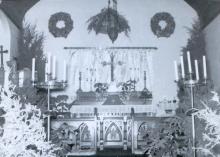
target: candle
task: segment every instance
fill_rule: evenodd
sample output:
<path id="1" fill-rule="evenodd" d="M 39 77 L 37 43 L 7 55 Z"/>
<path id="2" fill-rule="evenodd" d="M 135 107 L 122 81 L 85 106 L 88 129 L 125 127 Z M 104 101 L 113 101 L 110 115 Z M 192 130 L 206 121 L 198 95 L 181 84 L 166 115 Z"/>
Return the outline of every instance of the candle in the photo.
<path id="1" fill-rule="evenodd" d="M 64 83 L 67 79 L 67 65 L 65 60 L 64 60 L 63 73 L 64 71 L 63 78 Z"/>
<path id="2" fill-rule="evenodd" d="M 182 76 L 183 80 L 185 78 L 185 74 L 184 61 L 183 56 L 180 56 L 181 64 L 181 68 Z"/>
<path id="3" fill-rule="evenodd" d="M 204 75 L 204 79 L 207 79 L 207 71 L 206 60 L 206 56 L 203 56 L 203 67 L 204 73 L 203 71 Z"/>
<path id="4" fill-rule="evenodd" d="M 188 63 L 189 73 L 191 74 L 192 73 L 191 60 L 190 53 L 191 52 L 187 51 L 187 57 Z"/>
<path id="5" fill-rule="evenodd" d="M 52 70 L 53 68 L 52 73 L 52 78 L 55 79 L 56 77 L 56 58 L 57 57 L 53 56 L 53 63 Z"/>
<path id="6" fill-rule="evenodd" d="M 199 81 L 199 74 L 198 65 L 198 61 L 196 60 L 194 61 L 195 65 L 195 69 L 196 75 L 196 80 Z"/>
<path id="7" fill-rule="evenodd" d="M 177 63 L 178 62 L 174 61 L 174 65 L 175 73 L 175 80 L 178 81 L 179 79 L 178 72 L 178 68 Z"/>
<path id="8" fill-rule="evenodd" d="M 32 81 L 35 81 L 35 58 L 32 58 Z"/>
<path id="9" fill-rule="evenodd" d="M 47 71 L 49 75 L 51 72 L 51 55 L 52 54 L 48 53 L 48 65 L 47 66 L 48 70 Z"/>

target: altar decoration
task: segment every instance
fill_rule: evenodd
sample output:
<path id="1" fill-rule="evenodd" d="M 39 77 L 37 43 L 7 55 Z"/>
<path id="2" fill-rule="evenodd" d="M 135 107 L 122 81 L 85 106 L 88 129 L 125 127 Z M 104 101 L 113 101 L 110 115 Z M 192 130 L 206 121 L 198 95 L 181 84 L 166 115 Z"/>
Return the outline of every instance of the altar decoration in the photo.
<path id="1" fill-rule="evenodd" d="M 119 92 L 135 91 L 142 91 L 145 86 L 144 77 L 146 80 L 146 88 L 150 91 L 146 93 L 152 92 L 153 80 L 153 54 L 156 50 L 149 48 L 137 48 L 117 48 L 113 49 L 109 48 L 98 49 L 94 48 L 82 49 L 74 49 L 74 57 L 69 56 L 69 60 L 67 61 L 69 65 L 69 72 L 71 75 L 69 76 L 70 84 L 76 84 L 75 88 L 71 89 L 71 93 L 75 93 L 79 89 L 85 91 L 83 92 L 95 91 L 100 94 L 108 90 L 109 86 L 111 82 L 115 82 L 119 86 L 118 91 Z M 79 72 L 81 75 L 79 80 Z"/>
<path id="2" fill-rule="evenodd" d="M 49 24 L 48 27 L 50 32 L 55 38 L 58 37 L 62 37 L 67 38 L 67 37 L 72 30 L 73 28 L 73 20 L 71 18 L 70 14 L 63 12 L 58 12 L 60 13 L 56 13 L 51 16 L 49 20 Z M 58 27 L 58 22 L 64 22 L 64 26 L 62 27 Z"/>
<path id="3" fill-rule="evenodd" d="M 120 33 L 124 32 L 127 37 L 130 31 L 130 27 L 127 20 L 126 20 L 124 16 L 120 15 L 117 10 L 117 1 L 115 0 L 113 0 L 113 7 L 110 6 L 110 2 L 112 1 L 109 0 L 108 6 L 107 8 L 103 8 L 100 13 L 92 17 L 86 22 L 90 24 L 88 26 L 88 30 L 90 33 L 93 29 L 94 30 L 96 34 L 102 33 L 103 34 L 107 34 L 113 43 L 116 40 L 119 34 Z"/>
<path id="4" fill-rule="evenodd" d="M 174 32 L 175 28 L 175 24 L 176 25 L 173 17 L 170 13 L 164 12 L 159 12 L 161 13 L 157 13 L 152 17 L 151 22 L 151 28 L 153 32 L 158 38 L 163 37 L 167 37 L 167 38 L 171 36 Z M 163 24 L 160 22 L 165 22 L 165 26 L 160 26 Z"/>
<path id="5" fill-rule="evenodd" d="M 44 127 L 44 121 L 42 117 L 42 111 L 35 106 L 28 103 L 24 104 L 20 102 L 20 97 L 13 92 L 13 88 L 10 88 L 10 90 L 2 89 L 1 92 L 1 100 L 0 107 L 3 111 L 0 118 L 4 118 L 4 123 L 2 129 L 0 126 L 0 154 L 5 157 L 20 156 L 27 157 L 32 156 L 43 157 L 47 156 L 48 157 L 56 157 L 55 152 L 60 149 L 55 145 L 50 142 L 45 142 L 46 134 Z"/>

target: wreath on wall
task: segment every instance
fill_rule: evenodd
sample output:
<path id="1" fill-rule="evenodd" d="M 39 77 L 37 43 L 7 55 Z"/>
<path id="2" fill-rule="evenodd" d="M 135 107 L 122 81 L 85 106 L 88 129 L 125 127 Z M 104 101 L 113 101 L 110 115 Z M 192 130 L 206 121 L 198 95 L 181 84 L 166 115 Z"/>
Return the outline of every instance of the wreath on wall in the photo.
<path id="1" fill-rule="evenodd" d="M 151 22 L 151 28 L 153 32 L 158 38 L 161 37 L 167 37 L 167 38 L 171 36 L 174 32 L 175 28 L 175 23 L 174 19 L 172 15 L 166 12 L 159 12 L 161 13 L 157 13 L 152 17 Z M 164 21 L 166 25 L 164 26 L 166 27 L 162 27 L 160 22 Z"/>
<path id="2" fill-rule="evenodd" d="M 50 33 L 55 37 L 63 37 L 67 38 L 68 34 L 72 31 L 73 27 L 73 20 L 71 18 L 70 14 L 63 12 L 58 12 L 60 13 L 56 13 L 52 15 L 51 16 L 49 20 L 49 25 L 48 25 Z M 58 22 L 64 22 L 64 26 L 62 27 L 58 27 Z"/>

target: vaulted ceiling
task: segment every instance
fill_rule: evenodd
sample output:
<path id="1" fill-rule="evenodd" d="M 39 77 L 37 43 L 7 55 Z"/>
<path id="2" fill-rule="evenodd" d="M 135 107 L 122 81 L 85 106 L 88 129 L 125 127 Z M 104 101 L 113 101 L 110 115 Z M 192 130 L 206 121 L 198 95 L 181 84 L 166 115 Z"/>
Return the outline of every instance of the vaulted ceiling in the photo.
<path id="1" fill-rule="evenodd" d="M 5 13 L 12 21 L 18 28 L 21 28 L 22 27 L 22 23 L 25 13 L 34 5 L 41 0 L 2 0 L 2 2 L 0 5 L 0 9 L 2 9 Z M 220 12 L 220 0 L 183 0 L 185 1 L 193 8 L 195 9 L 199 16 L 202 23 L 202 26 L 203 28 L 209 24 Z"/>
<path id="2" fill-rule="evenodd" d="M 18 28 L 22 28 L 22 22 L 26 12 L 34 5 L 40 0 L 2 0 L 2 3 L 0 5 L 0 10 L 1 8 L 4 12 Z"/>
<path id="3" fill-rule="evenodd" d="M 201 21 L 202 25 L 203 28 L 207 26 L 220 12 L 220 0 L 185 0 L 191 7 L 195 9 L 198 14 Z"/>

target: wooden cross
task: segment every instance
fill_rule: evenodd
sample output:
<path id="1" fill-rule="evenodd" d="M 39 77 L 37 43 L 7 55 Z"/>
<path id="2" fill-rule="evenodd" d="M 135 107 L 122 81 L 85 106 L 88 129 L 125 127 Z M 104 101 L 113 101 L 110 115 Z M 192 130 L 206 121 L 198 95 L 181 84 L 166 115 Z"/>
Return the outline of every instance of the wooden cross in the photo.
<path id="1" fill-rule="evenodd" d="M 3 46 L 1 44 L 0 48 L 1 58 L 1 68 L 4 68 L 3 58 L 3 54 L 6 53 L 8 53 L 8 50 L 3 50 Z"/>
<path id="2" fill-rule="evenodd" d="M 102 65 L 105 66 L 109 65 L 111 69 L 111 80 L 113 83 L 114 79 L 114 73 L 115 65 L 120 65 L 120 66 L 124 63 L 120 61 L 119 60 L 116 64 L 114 60 L 115 56 L 112 52 L 110 55 L 110 62 L 105 62 L 107 61 L 102 62 Z"/>

